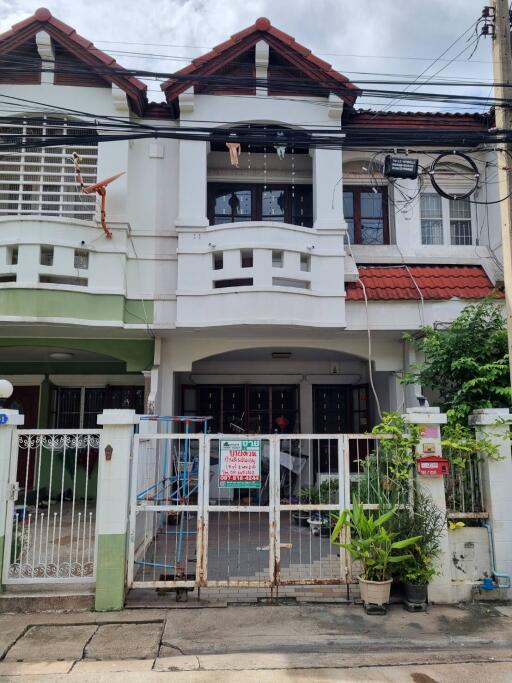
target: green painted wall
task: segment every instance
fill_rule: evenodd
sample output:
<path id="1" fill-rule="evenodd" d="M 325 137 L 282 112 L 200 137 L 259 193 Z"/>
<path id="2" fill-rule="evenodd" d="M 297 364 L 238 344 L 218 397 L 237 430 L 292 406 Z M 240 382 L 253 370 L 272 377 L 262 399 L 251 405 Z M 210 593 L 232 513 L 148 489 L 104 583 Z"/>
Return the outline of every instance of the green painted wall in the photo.
<path id="1" fill-rule="evenodd" d="M 40 317 L 57 317 L 88 320 L 122 321 L 128 324 L 139 324 L 153 321 L 153 301 L 130 300 L 121 295 L 107 294 L 94 294 L 85 292 L 39 289 L 11 289 L 7 288 L 0 291 L 0 314 L 7 316 Z"/>
<path id="2" fill-rule="evenodd" d="M 98 536 L 97 542 L 95 611 L 109 611 L 122 609 L 124 605 L 126 552 L 126 534 L 106 534 Z"/>
<path id="3" fill-rule="evenodd" d="M 39 401 L 38 424 L 38 428 L 49 428 L 50 404 L 50 382 L 47 375 L 40 386 Z"/>
<path id="4" fill-rule="evenodd" d="M 1 363 L 1 352 L 0 357 L 1 368 L 12 368 L 12 374 L 17 374 L 13 366 L 28 367 L 22 372 L 29 373 L 36 372 L 35 366 L 53 368 L 49 370 L 45 370 L 46 374 L 88 373 L 88 366 L 96 366 L 93 373 L 112 372 L 140 372 L 152 367 L 154 354 L 154 339 L 147 337 L 142 339 L 82 338 L 36 338 L 24 337 L 22 338 L 0 338 L 0 347 L 56 347 L 64 349 L 88 351 L 112 358 L 112 362 L 99 361 L 95 363 L 80 364 L 76 362 L 50 363 Z M 4 374 L 10 374 L 6 370 Z"/>

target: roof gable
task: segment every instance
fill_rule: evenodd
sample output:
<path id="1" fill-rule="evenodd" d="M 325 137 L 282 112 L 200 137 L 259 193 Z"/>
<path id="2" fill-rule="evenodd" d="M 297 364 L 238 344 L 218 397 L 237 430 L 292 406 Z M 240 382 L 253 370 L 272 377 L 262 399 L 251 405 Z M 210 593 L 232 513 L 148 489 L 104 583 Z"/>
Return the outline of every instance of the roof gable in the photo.
<path id="1" fill-rule="evenodd" d="M 160 86 L 166 95 L 167 102 L 172 103 L 193 84 L 195 77 L 204 77 L 216 74 L 225 74 L 229 65 L 235 63 L 261 40 L 265 41 L 274 55 L 274 78 L 282 77 L 283 69 L 287 69 L 288 79 L 295 79 L 299 76 L 315 85 L 325 85 L 325 93 L 334 92 L 348 105 L 352 107 L 360 91 L 349 79 L 332 68 L 331 65 L 312 54 L 310 50 L 296 41 L 293 37 L 272 26 L 267 18 L 261 17 L 251 26 L 233 35 L 226 41 L 216 46 L 209 52 L 193 60 L 191 64 L 177 72 L 178 79 L 172 77 Z M 269 68 L 269 94 L 278 94 L 278 88 L 272 88 L 272 70 Z M 190 76 L 190 80 L 185 77 Z"/>
<path id="2" fill-rule="evenodd" d="M 36 34 L 41 31 L 48 33 L 59 49 L 60 53 L 69 54 L 73 56 L 76 65 L 85 65 L 90 67 L 90 76 L 82 71 L 77 78 L 77 85 L 82 78 L 82 84 L 86 85 L 115 84 L 127 94 L 135 113 L 142 115 L 146 101 L 146 85 L 131 75 L 111 57 L 95 47 L 93 43 L 80 35 L 70 26 L 53 17 L 49 10 L 45 8 L 40 8 L 30 17 L 16 24 L 8 31 L 0 35 L 0 61 L 2 55 L 13 54 L 28 43 L 32 43 Z M 65 74 L 56 71 L 56 83 L 70 83 L 72 71 L 68 61 L 68 67 Z M 119 73 L 111 74 L 100 73 L 106 66 Z M 56 58 L 56 67 L 58 63 Z"/>

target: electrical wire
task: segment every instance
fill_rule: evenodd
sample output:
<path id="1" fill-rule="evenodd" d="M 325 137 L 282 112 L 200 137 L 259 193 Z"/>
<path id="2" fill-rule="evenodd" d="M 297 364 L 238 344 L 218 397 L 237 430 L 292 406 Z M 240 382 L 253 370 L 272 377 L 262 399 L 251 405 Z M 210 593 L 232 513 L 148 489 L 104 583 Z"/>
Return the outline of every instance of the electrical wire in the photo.
<path id="1" fill-rule="evenodd" d="M 460 101 L 461 98 L 470 101 L 489 100 L 480 96 L 455 95 L 451 93 L 428 93 L 408 92 L 407 88 L 419 81 L 401 79 L 385 80 L 365 79 L 358 82 L 357 86 L 344 85 L 337 80 L 328 76 L 323 77 L 316 83 L 308 79 L 290 78 L 279 78 L 273 79 L 214 74 L 210 75 L 195 73 L 188 74 L 163 72 L 138 69 L 128 69 L 103 65 L 93 66 L 61 63 L 52 68 L 35 66 L 33 60 L 26 61 L 26 58 L 9 57 L 9 60 L 0 58 L 4 75 L 26 73 L 27 69 L 38 72 L 52 72 L 56 74 L 93 74 L 109 78 L 135 76 L 150 78 L 165 79 L 175 82 L 191 83 L 216 87 L 220 90 L 227 87 L 236 90 L 256 89 L 265 87 L 282 92 L 297 94 L 303 93 L 325 97 L 327 89 L 339 93 L 343 96 L 371 95 L 379 97 L 419 100 L 431 99 L 445 101 Z M 476 87 L 488 87 L 490 82 L 482 81 L 469 84 L 465 81 L 450 80 L 438 83 L 436 85 L 467 88 L 470 84 Z M 359 87 L 372 84 L 377 85 L 406 85 L 404 90 L 388 90 L 373 88 Z M 494 102 L 509 101 L 494 99 Z M 418 88 L 425 84 L 419 83 Z"/>
<path id="2" fill-rule="evenodd" d="M 461 40 L 466 36 L 468 32 L 473 30 L 478 21 L 473 23 L 457 38 L 442 52 L 440 56 L 433 60 L 418 76 L 413 83 L 417 83 L 422 77 L 442 58 Z M 395 104 L 399 102 L 402 98 L 397 99 L 399 100 L 394 100 L 388 104 L 386 108 L 388 109 Z M 466 49 L 465 47 L 454 59 L 454 60 L 461 56 Z M 447 68 L 453 61 L 449 61 L 443 68 Z M 418 87 L 422 87 L 420 83 Z"/>
<path id="3" fill-rule="evenodd" d="M 373 378 L 373 370 L 372 343 L 369 316 L 368 299 L 365 285 L 360 275 L 360 272 L 352 250 L 350 238 L 348 231 L 346 231 L 345 235 L 347 242 L 349 253 L 355 264 L 356 265 L 358 281 L 362 288 L 365 305 L 365 310 L 368 345 L 368 362 L 369 382 L 374 398 L 380 422 L 382 419 L 382 413 L 380 401 L 376 390 Z"/>

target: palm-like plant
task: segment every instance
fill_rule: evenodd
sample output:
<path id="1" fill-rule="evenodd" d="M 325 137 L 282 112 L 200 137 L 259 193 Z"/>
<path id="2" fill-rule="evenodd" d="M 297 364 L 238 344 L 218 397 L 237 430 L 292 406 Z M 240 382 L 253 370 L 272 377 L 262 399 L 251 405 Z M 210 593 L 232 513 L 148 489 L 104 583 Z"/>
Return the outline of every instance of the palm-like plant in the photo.
<path id="1" fill-rule="evenodd" d="M 397 506 L 376 517 L 372 512 L 366 512 L 363 505 L 354 499 L 352 510 L 344 510 L 339 517 L 331 535 L 331 541 L 334 545 L 346 549 L 354 559 L 361 562 L 363 572 L 361 578 L 368 581 L 386 581 L 391 579 L 389 565 L 404 562 L 412 558 L 412 554 L 397 554 L 397 552 L 414 545 L 420 540 L 422 536 L 417 536 L 399 540 L 395 540 L 398 534 L 390 531 L 387 525 L 397 513 Z M 350 528 L 350 540 L 346 543 L 341 543 L 338 539 L 343 528 Z"/>

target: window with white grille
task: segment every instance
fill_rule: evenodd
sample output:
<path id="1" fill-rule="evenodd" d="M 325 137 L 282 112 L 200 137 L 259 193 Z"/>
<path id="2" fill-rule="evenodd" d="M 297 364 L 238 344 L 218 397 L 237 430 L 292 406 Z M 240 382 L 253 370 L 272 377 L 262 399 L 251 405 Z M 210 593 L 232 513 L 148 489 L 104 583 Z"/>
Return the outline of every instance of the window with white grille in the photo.
<path id="1" fill-rule="evenodd" d="M 422 193 L 420 199 L 421 227 L 422 245 L 436 245 L 443 244 L 443 228 L 442 207 L 441 196 L 435 193 Z"/>
<path id="2" fill-rule="evenodd" d="M 469 199 L 448 200 L 433 192 L 426 192 L 421 194 L 420 199 L 421 241 L 423 245 L 438 245 L 447 244 L 455 246 L 467 246 L 473 244 L 472 229 L 472 218 L 471 203 Z"/>
<path id="3" fill-rule="evenodd" d="M 472 245 L 471 215 L 471 206 L 468 199 L 460 199 L 458 200 L 450 200 L 450 237 L 452 245 Z"/>
<path id="4" fill-rule="evenodd" d="M 81 195 L 75 177 L 75 171 L 72 159 L 73 152 L 77 152 L 81 160 L 80 164 L 83 181 L 86 186 L 97 182 L 97 157 L 98 149 L 94 130 L 86 128 L 78 121 L 41 116 L 20 118 L 16 121 L 0 121 L 0 140 L 19 143 L 19 150 L 0 152 L 0 215 L 43 215 L 92 220 L 95 214 L 96 195 Z M 74 142 L 69 145 L 32 147 L 34 140 L 49 140 L 53 137 L 63 138 L 68 136 L 84 138 L 84 144 Z"/>

